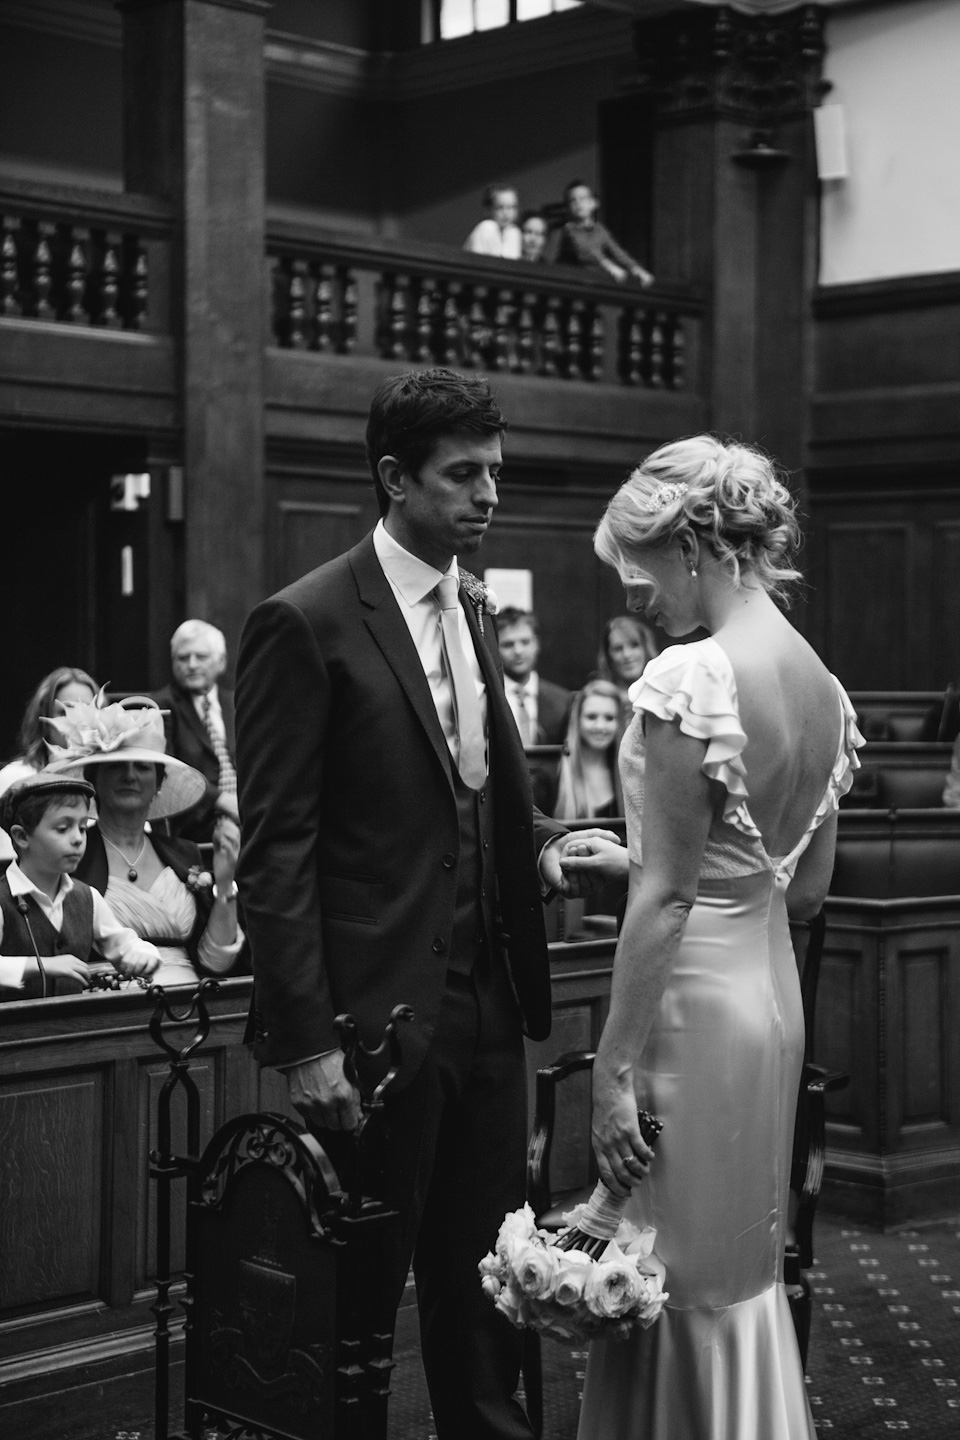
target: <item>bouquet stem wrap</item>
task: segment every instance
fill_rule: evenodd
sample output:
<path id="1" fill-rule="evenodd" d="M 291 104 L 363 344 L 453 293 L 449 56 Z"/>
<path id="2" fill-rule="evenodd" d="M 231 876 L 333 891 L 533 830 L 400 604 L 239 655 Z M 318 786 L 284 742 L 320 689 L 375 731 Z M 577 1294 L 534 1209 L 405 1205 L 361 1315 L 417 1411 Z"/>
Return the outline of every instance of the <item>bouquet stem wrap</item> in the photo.
<path id="1" fill-rule="evenodd" d="M 599 1181 L 577 1220 L 577 1229 L 586 1235 L 596 1239 L 608 1241 L 613 1239 L 624 1213 L 629 1197 L 616 1197 L 607 1188 L 602 1181 Z"/>

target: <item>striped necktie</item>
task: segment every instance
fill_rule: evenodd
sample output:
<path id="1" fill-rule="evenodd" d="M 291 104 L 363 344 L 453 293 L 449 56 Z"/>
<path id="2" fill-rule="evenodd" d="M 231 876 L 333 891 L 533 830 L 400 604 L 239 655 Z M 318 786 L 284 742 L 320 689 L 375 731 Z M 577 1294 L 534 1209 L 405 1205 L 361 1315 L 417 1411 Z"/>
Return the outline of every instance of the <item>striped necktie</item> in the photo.
<path id="1" fill-rule="evenodd" d="M 458 741 L 458 769 L 464 784 L 475 791 L 481 789 L 486 781 L 485 739 L 481 706 L 472 673 L 461 643 L 459 627 L 458 581 L 451 576 L 445 576 L 435 588 L 440 608 L 443 652 L 453 695 Z"/>
<path id="2" fill-rule="evenodd" d="M 202 713 L 203 722 L 219 765 L 219 788 L 222 793 L 237 794 L 237 781 L 235 769 L 224 737 L 220 734 L 213 722 L 210 697 L 208 693 L 203 696 Z"/>

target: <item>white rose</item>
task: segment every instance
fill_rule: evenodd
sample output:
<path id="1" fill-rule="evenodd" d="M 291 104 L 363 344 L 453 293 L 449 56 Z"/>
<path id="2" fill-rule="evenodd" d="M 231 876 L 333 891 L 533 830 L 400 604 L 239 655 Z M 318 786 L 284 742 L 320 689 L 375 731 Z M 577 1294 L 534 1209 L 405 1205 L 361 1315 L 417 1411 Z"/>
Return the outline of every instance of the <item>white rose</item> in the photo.
<path id="1" fill-rule="evenodd" d="M 505 1284 L 495 1298 L 496 1309 L 508 1319 L 510 1323 L 519 1328 L 523 1325 L 520 1316 L 521 1309 L 523 1302 L 523 1296 L 513 1283 Z"/>
<path id="2" fill-rule="evenodd" d="M 591 1312 L 602 1319 L 619 1319 L 631 1311 L 644 1295 L 644 1284 L 638 1273 L 635 1262 L 624 1255 L 615 1243 L 611 1243 L 604 1260 L 595 1265 L 587 1281 L 584 1298 Z"/>
<path id="3" fill-rule="evenodd" d="M 546 1300 L 552 1298 L 557 1270 L 556 1252 L 537 1242 L 526 1242 L 517 1252 L 512 1262 L 516 1283 L 524 1295 L 529 1299 Z"/>
<path id="4" fill-rule="evenodd" d="M 509 1263 L 510 1257 L 511 1242 L 516 1241 L 528 1242 L 536 1233 L 535 1214 L 527 1202 L 522 1209 L 506 1215 L 498 1233 L 496 1248 L 497 1257 L 503 1262 Z"/>
<path id="5" fill-rule="evenodd" d="M 486 1274 L 482 1276 L 481 1285 L 483 1292 L 490 1298 L 495 1300 L 501 1292 L 502 1284 L 500 1280 L 493 1274 Z"/>
<path id="6" fill-rule="evenodd" d="M 556 1252 L 557 1260 L 557 1270 L 553 1298 L 558 1306 L 571 1309 L 578 1305 L 583 1296 L 587 1278 L 593 1268 L 593 1262 L 589 1256 L 579 1251 L 558 1251 Z"/>

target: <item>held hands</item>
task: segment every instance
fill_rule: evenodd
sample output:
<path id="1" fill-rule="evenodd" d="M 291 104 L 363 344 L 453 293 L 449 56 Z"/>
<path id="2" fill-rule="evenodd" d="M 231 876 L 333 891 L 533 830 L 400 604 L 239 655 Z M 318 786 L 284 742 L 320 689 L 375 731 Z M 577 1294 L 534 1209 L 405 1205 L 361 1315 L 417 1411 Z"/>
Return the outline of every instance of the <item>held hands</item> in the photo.
<path id="1" fill-rule="evenodd" d="M 602 1063 L 602 1055 L 598 1054 L 593 1073 L 593 1106 L 592 1141 L 601 1180 L 614 1196 L 625 1197 L 639 1184 L 648 1172 L 654 1152 L 641 1136 L 637 1114 L 637 1102 L 630 1072 L 618 1073 Z"/>
<path id="2" fill-rule="evenodd" d="M 287 1072 L 288 1089 L 291 1101 L 300 1114 L 320 1128 L 349 1131 L 356 1129 L 361 1118 L 360 1093 L 349 1081 L 343 1071 L 344 1054 L 337 1050 L 292 1067 Z"/>
<path id="3" fill-rule="evenodd" d="M 595 892 L 611 881 L 620 879 L 626 882 L 629 872 L 629 854 L 614 833 L 601 829 L 587 829 L 570 833 L 559 848 L 558 862 L 561 873 L 560 887 L 566 896 L 577 897 Z"/>
<path id="4" fill-rule="evenodd" d="M 224 813 L 219 816 L 213 832 L 213 872 L 218 894 L 223 894 L 228 891 L 233 882 L 239 854 L 240 842 L 240 829 L 237 822 Z"/>

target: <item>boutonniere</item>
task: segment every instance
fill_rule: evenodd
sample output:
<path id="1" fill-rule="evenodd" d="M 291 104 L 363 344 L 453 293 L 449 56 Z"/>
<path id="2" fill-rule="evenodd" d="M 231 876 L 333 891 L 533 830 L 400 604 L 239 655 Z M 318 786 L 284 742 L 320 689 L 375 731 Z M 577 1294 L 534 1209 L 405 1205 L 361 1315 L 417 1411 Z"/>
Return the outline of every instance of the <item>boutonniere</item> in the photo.
<path id="1" fill-rule="evenodd" d="M 499 604 L 494 591 L 470 572 L 460 569 L 459 574 L 461 587 L 475 610 L 481 634 L 484 633 L 483 615 L 497 616 L 499 610 Z"/>
<path id="2" fill-rule="evenodd" d="M 209 871 L 204 870 L 198 865 L 192 865 L 188 871 L 185 882 L 188 888 L 195 893 L 212 889 L 214 881 L 213 876 Z"/>

